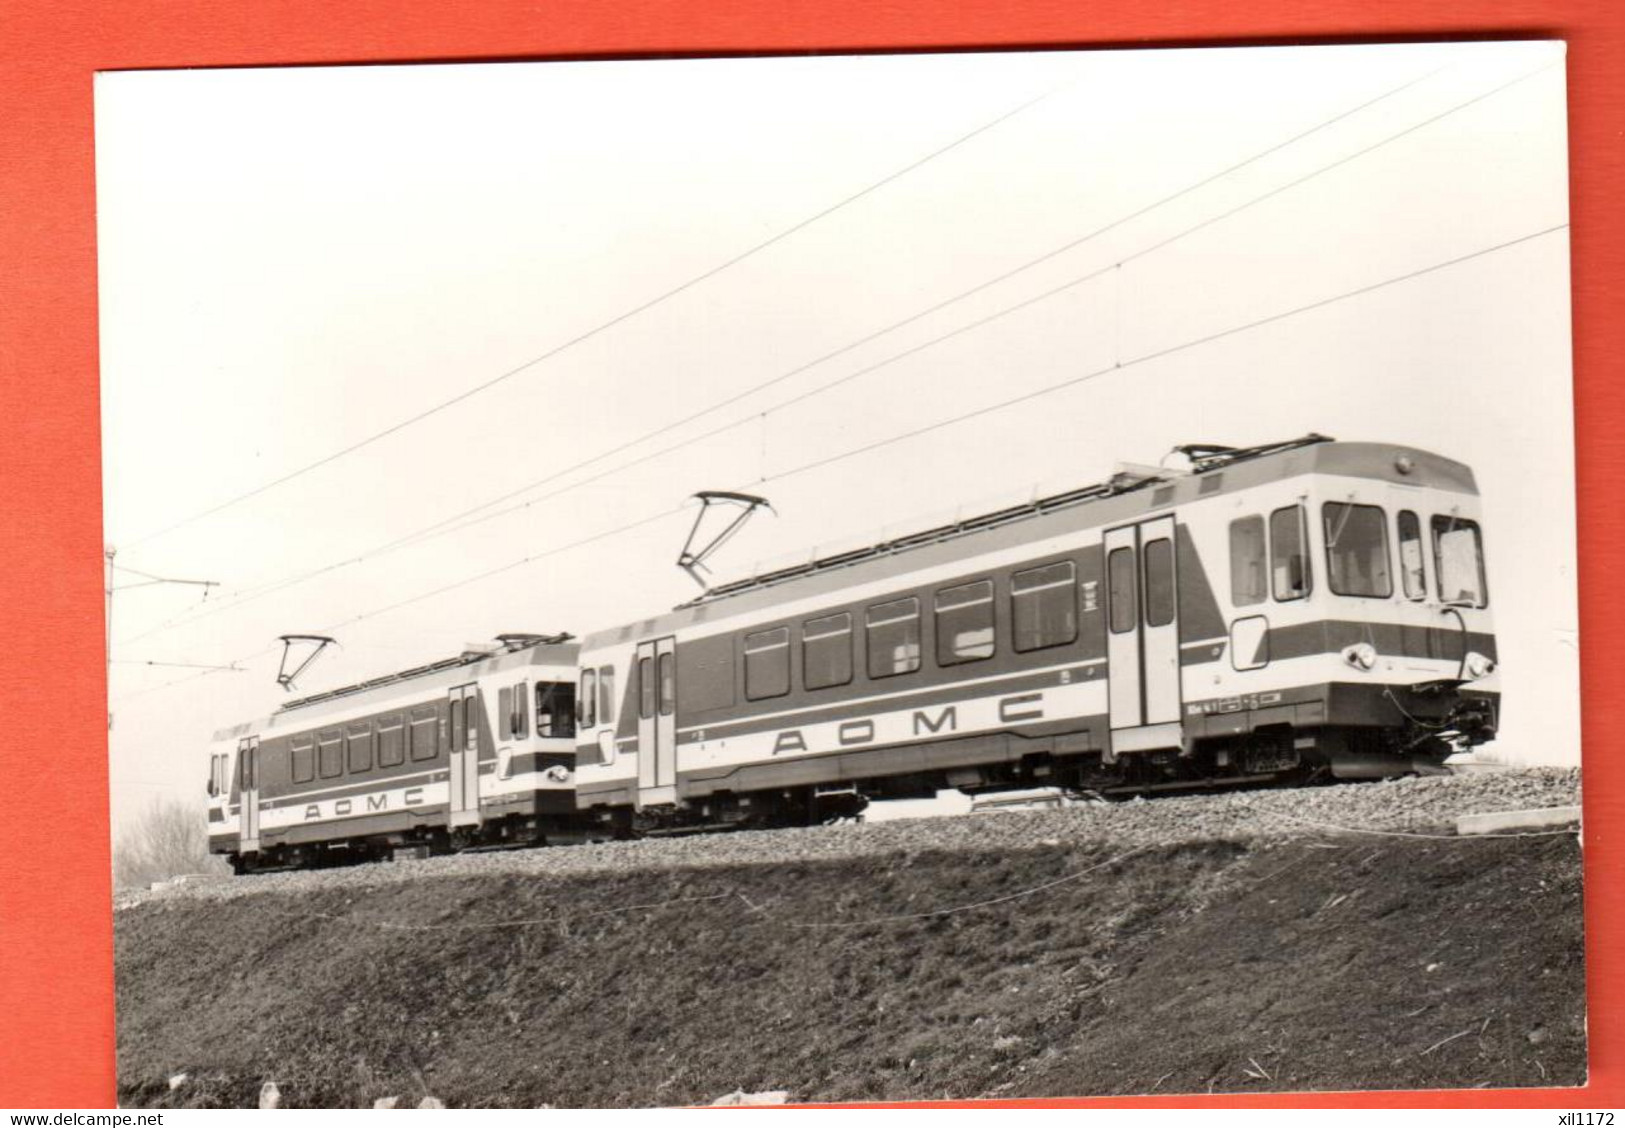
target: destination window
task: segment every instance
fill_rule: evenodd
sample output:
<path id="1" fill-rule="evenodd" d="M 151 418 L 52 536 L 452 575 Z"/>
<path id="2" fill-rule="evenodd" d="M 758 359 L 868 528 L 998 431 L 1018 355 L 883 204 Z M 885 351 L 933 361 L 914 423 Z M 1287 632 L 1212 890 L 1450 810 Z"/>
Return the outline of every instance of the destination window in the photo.
<path id="1" fill-rule="evenodd" d="M 1026 652 L 1072 643 L 1078 638 L 1076 567 L 1070 560 L 1016 572 L 1012 576 L 1011 597 L 1013 646 L 1017 652 Z"/>
<path id="2" fill-rule="evenodd" d="M 982 580 L 938 591 L 934 599 L 937 665 L 945 666 L 986 659 L 993 656 L 995 649 L 993 586 L 992 580 Z"/>
<path id="3" fill-rule="evenodd" d="M 779 627 L 764 631 L 747 634 L 744 640 L 745 694 L 748 701 L 782 696 L 788 693 L 790 681 L 789 627 Z"/>
<path id="4" fill-rule="evenodd" d="M 883 678 L 912 672 L 919 669 L 921 662 L 920 602 L 915 596 L 870 607 L 866 613 L 868 674 L 872 678 Z"/>

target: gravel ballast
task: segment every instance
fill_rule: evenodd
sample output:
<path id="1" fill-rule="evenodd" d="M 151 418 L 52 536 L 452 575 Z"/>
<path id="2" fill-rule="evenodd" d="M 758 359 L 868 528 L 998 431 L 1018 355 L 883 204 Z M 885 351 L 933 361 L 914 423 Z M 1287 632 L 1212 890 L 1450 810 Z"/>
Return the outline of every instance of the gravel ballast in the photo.
<path id="1" fill-rule="evenodd" d="M 818 861 L 898 853 L 913 854 L 936 851 L 988 854 L 1050 846 L 1113 845 L 1131 849 L 1207 841 L 1261 842 L 1314 835 L 1404 833 L 1453 834 L 1455 819 L 1467 814 L 1569 805 L 1579 803 L 1580 770 L 1547 767 L 1286 789 L 1217 792 L 1114 803 L 1089 803 L 1059 809 L 998 811 L 983 814 L 767 831 L 746 831 L 549 848 L 485 852 L 328 870 L 274 873 L 185 883 L 161 889 L 120 893 L 115 908 L 192 899 L 221 900 L 263 893 L 297 894 L 332 889 L 361 888 L 444 877 L 518 875 L 558 876 Z"/>

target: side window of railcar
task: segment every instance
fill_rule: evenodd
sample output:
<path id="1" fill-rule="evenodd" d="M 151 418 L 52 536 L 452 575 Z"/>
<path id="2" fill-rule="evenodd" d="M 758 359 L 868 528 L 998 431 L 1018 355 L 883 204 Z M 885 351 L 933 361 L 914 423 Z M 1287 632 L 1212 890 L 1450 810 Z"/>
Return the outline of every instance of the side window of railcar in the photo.
<path id="1" fill-rule="evenodd" d="M 359 722 L 349 726 L 346 739 L 348 771 L 353 772 L 363 772 L 371 769 L 373 755 L 371 722 Z"/>
<path id="2" fill-rule="evenodd" d="M 598 668 L 598 724 L 603 725 L 612 725 L 615 721 L 616 706 L 615 697 L 615 669 L 611 664 Z"/>
<path id="3" fill-rule="evenodd" d="M 909 673 L 919 669 L 921 644 L 920 605 L 915 596 L 870 607 L 866 613 L 868 674 L 873 679 Z"/>
<path id="4" fill-rule="evenodd" d="M 1475 607 L 1487 606 L 1487 589 L 1479 527 L 1475 522 L 1451 516 L 1434 516 L 1432 520 L 1435 566 L 1440 598 L 1446 602 Z"/>
<path id="5" fill-rule="evenodd" d="M 339 776 L 343 770 L 342 745 L 342 730 L 335 729 L 321 732 L 317 736 L 319 773 L 322 778 L 331 778 Z"/>
<path id="6" fill-rule="evenodd" d="M 944 666 L 992 658 L 995 648 L 993 586 L 992 580 L 981 580 L 937 591 L 934 603 L 937 664 Z"/>
<path id="7" fill-rule="evenodd" d="M 1268 574 L 1263 516 L 1253 515 L 1230 522 L 1230 559 L 1232 604 L 1237 607 L 1248 606 L 1262 602 L 1268 597 Z"/>
<path id="8" fill-rule="evenodd" d="M 745 635 L 743 640 L 745 684 L 745 694 L 748 701 L 782 696 L 788 693 L 790 681 L 789 627 L 779 627 Z"/>
<path id="9" fill-rule="evenodd" d="M 1341 595 L 1382 598 L 1392 597 L 1392 586 L 1387 539 L 1386 514 L 1377 506 L 1329 502 L 1322 507 L 1323 531 L 1326 543 L 1328 584 L 1333 593 Z"/>
<path id="10" fill-rule="evenodd" d="M 1172 540 L 1166 536 L 1149 541 L 1143 546 L 1142 553 L 1145 576 L 1145 625 L 1152 627 L 1166 626 L 1174 621 L 1176 605 Z"/>
<path id="11" fill-rule="evenodd" d="M 584 668 L 581 673 L 581 690 L 579 700 L 581 727 L 590 729 L 596 725 L 596 671 Z"/>
<path id="12" fill-rule="evenodd" d="M 498 709 L 499 739 L 507 739 L 513 735 L 514 727 L 514 694 L 513 687 L 503 686 L 498 689 Z"/>
<path id="13" fill-rule="evenodd" d="M 378 763 L 380 767 L 390 767 L 400 765 L 404 760 L 404 733 L 403 718 L 399 713 L 380 718 L 378 733 Z"/>
<path id="14" fill-rule="evenodd" d="M 414 761 L 433 760 L 438 754 L 437 742 L 438 726 L 437 707 L 433 705 L 421 705 L 413 708 L 410 714 L 409 740 L 411 757 Z"/>
<path id="15" fill-rule="evenodd" d="M 1016 652 L 1026 652 L 1071 643 L 1077 640 L 1078 628 L 1076 569 L 1070 560 L 1013 573 L 1011 595 L 1013 643 Z"/>
<path id="16" fill-rule="evenodd" d="M 308 734 L 292 737 L 290 744 L 290 774 L 295 783 L 301 783 L 313 781 L 315 774 L 314 739 Z"/>
<path id="17" fill-rule="evenodd" d="M 536 700 L 536 734 L 543 737 L 570 737 L 575 735 L 575 699 L 574 686 L 569 683 L 555 683 L 538 681 L 535 686 Z"/>
<path id="18" fill-rule="evenodd" d="M 1309 563 L 1307 552 L 1306 521 L 1303 506 L 1293 505 L 1274 510 L 1270 517 L 1270 531 L 1273 593 L 1276 600 L 1283 602 L 1306 598 L 1311 589 Z"/>
<path id="19" fill-rule="evenodd" d="M 1416 512 L 1403 510 L 1396 515 L 1399 539 L 1399 560 L 1404 593 L 1408 599 L 1417 600 L 1423 599 L 1426 593 L 1424 555 L 1420 522 Z"/>
<path id="20" fill-rule="evenodd" d="M 1133 549 L 1126 547 L 1114 549 L 1109 555 L 1107 562 L 1110 614 L 1110 629 L 1112 633 L 1122 633 L 1135 629 L 1138 617 L 1136 582 Z"/>
<path id="21" fill-rule="evenodd" d="M 852 619 L 850 612 L 841 613 L 807 621 L 802 625 L 803 653 L 803 675 L 805 688 L 809 690 L 819 689 L 850 684 L 853 676 Z"/>

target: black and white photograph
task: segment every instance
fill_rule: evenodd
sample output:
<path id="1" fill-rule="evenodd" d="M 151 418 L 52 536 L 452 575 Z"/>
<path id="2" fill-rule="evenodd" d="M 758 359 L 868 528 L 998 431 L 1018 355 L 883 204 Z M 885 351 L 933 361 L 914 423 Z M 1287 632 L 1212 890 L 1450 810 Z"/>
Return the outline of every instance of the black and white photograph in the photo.
<path id="1" fill-rule="evenodd" d="M 1587 1075 L 1565 44 L 1527 40 L 116 71 L 95 79 L 96 183 L 119 1103 L 125 1108 L 604 1108 L 1583 1086 Z"/>

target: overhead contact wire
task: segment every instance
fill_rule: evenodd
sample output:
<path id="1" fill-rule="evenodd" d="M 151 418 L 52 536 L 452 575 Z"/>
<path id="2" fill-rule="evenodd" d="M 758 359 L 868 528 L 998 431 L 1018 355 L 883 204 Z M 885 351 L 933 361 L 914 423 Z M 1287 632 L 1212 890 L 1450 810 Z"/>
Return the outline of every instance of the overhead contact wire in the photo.
<path id="1" fill-rule="evenodd" d="M 1029 99 L 865 187 L 697 275 L 475 386 L 338 450 L 265 483 L 129 542 L 127 548 L 139 546 L 258 496 L 356 452 L 472 398 L 690 290 L 954 150 L 1034 106 L 1070 84 L 1065 84 Z"/>
<path id="2" fill-rule="evenodd" d="M 196 613 L 178 616 L 129 638 L 131 643 L 209 616 L 404 547 L 505 516 L 717 436 L 828 391 L 930 347 L 1084 283 L 1172 243 L 1444 117 L 1539 72 L 1531 72 L 1379 142 L 1227 212 L 1207 220 L 1113 264 L 804 393 L 749 416 L 732 421 L 525 502 L 481 516 L 476 514 L 683 426 L 801 374 L 1051 260 L 1156 209 L 1173 202 L 1423 82 L 1448 68 L 1436 68 L 1287 138 L 997 276 L 774 377 L 722 399 L 684 417 L 454 515 L 353 556 L 250 590 L 241 596 Z"/>
<path id="3" fill-rule="evenodd" d="M 1166 347 L 1105 367 L 834 455 L 812 461 L 772 476 L 769 480 L 780 481 L 1024 403 L 1097 379 L 1106 375 L 1192 349 L 1441 271 L 1568 229 L 1565 221 L 1424 267 Z M 512 570 L 542 558 L 662 520 L 681 512 L 682 506 L 661 511 L 624 526 L 517 560 L 337 623 L 321 630 L 337 629 Z M 128 696 L 140 696 L 215 673 L 207 670 L 201 674 L 173 681 Z M 241 662 L 266 651 L 262 650 L 233 662 Z"/>

